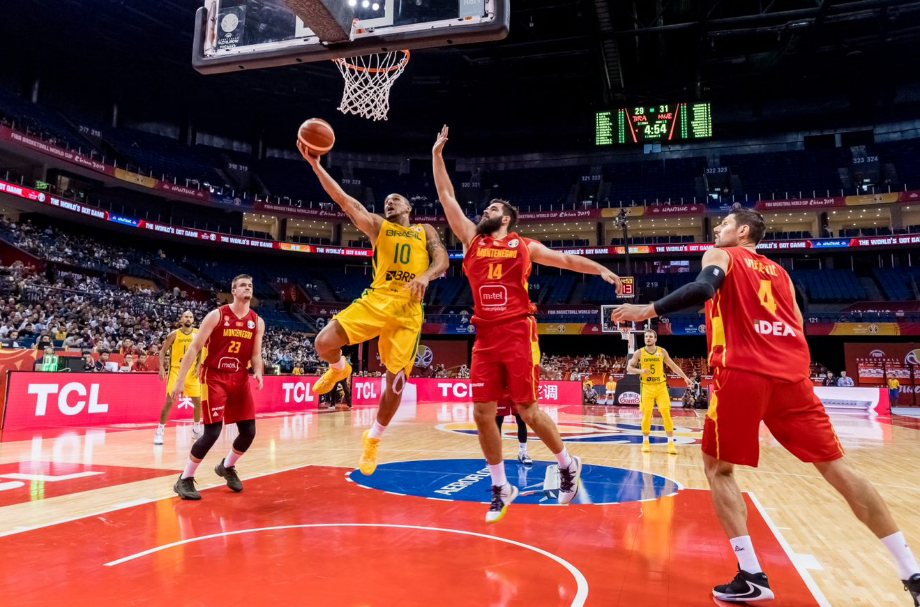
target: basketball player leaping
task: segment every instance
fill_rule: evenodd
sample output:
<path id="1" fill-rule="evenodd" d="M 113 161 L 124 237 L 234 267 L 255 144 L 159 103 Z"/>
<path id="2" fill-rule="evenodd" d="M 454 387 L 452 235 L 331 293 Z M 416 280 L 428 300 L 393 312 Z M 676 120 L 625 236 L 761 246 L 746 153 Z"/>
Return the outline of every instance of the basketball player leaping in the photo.
<path id="1" fill-rule="evenodd" d="M 802 461 L 813 463 L 826 480 L 844 497 L 858 518 L 878 537 L 893 556 L 901 579 L 917 607 L 920 593 L 920 568 L 885 504 L 873 486 L 849 465 L 821 401 L 816 397 L 809 376 L 810 355 L 791 279 L 782 267 L 754 251 L 766 229 L 761 214 L 740 207 L 732 211 L 715 229 L 715 246 L 702 256 L 703 269 L 695 281 L 648 305 L 621 305 L 611 314 L 614 321 L 638 321 L 705 304 L 710 367 L 714 368 L 714 390 L 705 422 L 702 452 L 715 510 L 739 560 L 739 572 L 731 582 L 713 587 L 713 596 L 724 601 L 749 602 L 772 599 L 774 595 L 756 557 L 746 525 L 746 507 L 733 475 L 735 464 L 756 466 L 759 460 L 759 426 L 763 420 L 778 441 Z"/>
<path id="2" fill-rule="evenodd" d="M 199 500 L 201 496 L 194 486 L 194 476 L 198 466 L 220 436 L 224 422 L 237 424 L 238 433 L 227 455 L 215 468 L 215 473 L 225 479 L 229 488 L 236 492 L 242 491 L 243 486 L 235 468 L 236 461 L 250 448 L 255 436 L 255 405 L 250 387 L 247 367 L 251 364 L 258 389 L 262 389 L 263 381 L 262 341 L 265 328 L 264 321 L 250 308 L 253 286 L 251 275 L 240 274 L 232 280 L 231 291 L 233 302 L 210 312 L 205 316 L 182 361 L 177 377 L 185 377 L 204 346 L 208 352 L 201 369 L 203 434 L 192 446 L 188 461 L 173 489 L 182 499 Z M 182 387 L 177 384 L 170 396 L 175 399 Z"/>
<path id="3" fill-rule="evenodd" d="M 507 201 L 496 199 L 485 209 L 478 226 L 466 217 L 456 199 L 442 156 L 448 133 L 446 125 L 440 133 L 433 149 L 433 173 L 440 200 L 451 228 L 464 245 L 463 267 L 473 292 L 476 335 L 472 356 L 470 380 L 475 420 L 480 443 L 489 468 L 492 482 L 492 501 L 485 520 L 494 523 L 503 517 L 509 504 L 518 496 L 518 489 L 508 483 L 503 463 L 501 437 L 495 422 L 497 401 L 506 393 L 517 407 L 522 420 L 536 433 L 555 456 L 559 464 L 560 480 L 559 502 L 568 503 L 576 496 L 581 468 L 581 458 L 569 455 L 553 421 L 537 407 L 540 357 L 534 304 L 529 300 L 528 283 L 532 262 L 600 276 L 621 290 L 619 277 L 598 263 L 576 255 L 568 255 L 549 249 L 537 241 L 521 237 L 513 231 L 517 218 L 517 210 Z"/>
<path id="4" fill-rule="evenodd" d="M 188 349 L 197 331 L 193 326 L 194 322 L 194 315 L 189 309 L 182 313 L 179 323 L 179 328 L 170 333 L 164 341 L 159 359 L 159 377 L 160 381 L 167 380 L 166 395 L 166 400 L 161 410 L 159 423 L 154 440 L 154 445 L 162 445 L 166 421 L 169 413 L 176 400 L 171 397 L 179 378 L 178 373 L 182 360 Z M 201 416 L 201 388 L 199 380 L 199 373 L 201 361 L 201 351 L 196 358 L 196 364 L 191 369 L 183 381 L 183 395 L 193 401 L 193 420 L 192 433 L 196 437 L 202 433 L 200 422 Z M 169 351 L 169 370 L 165 370 L 166 355 Z"/>
<path id="5" fill-rule="evenodd" d="M 643 436 L 641 451 L 647 453 L 651 451 L 649 438 L 654 407 L 657 404 L 668 439 L 668 453 L 676 456 L 678 452 L 673 440 L 673 423 L 670 413 L 671 402 L 664 367 L 666 365 L 684 380 L 688 388 L 692 385 L 691 381 L 674 361 L 670 357 L 665 349 L 657 346 L 657 333 L 650 329 L 644 331 L 645 346 L 634 353 L 627 366 L 627 372 L 641 374 L 640 409 L 642 413 L 641 429 Z"/>
<path id="6" fill-rule="evenodd" d="M 379 349 L 381 361 L 386 368 L 386 385 L 380 400 L 375 422 L 363 435 L 363 452 L 359 462 L 359 470 L 367 476 L 376 469 L 378 445 L 384 432 L 399 406 L 403 390 L 413 366 L 423 321 L 422 301 L 429 282 L 442 274 L 448 268 L 448 255 L 435 229 L 427 224 L 411 224 L 409 218 L 412 208 L 408 200 L 400 194 L 390 194 L 385 198 L 384 218 L 371 213 L 358 201 L 345 193 L 314 156 L 298 141 L 298 148 L 314 170 L 326 192 L 342 209 L 356 227 L 367 235 L 374 247 L 373 267 L 374 275 L 372 283 L 357 300 L 336 315 L 317 336 L 314 344 L 319 357 L 330 365 L 314 386 L 313 391 L 318 394 L 329 392 L 337 383 L 350 375 L 352 368 L 340 353 L 343 346 L 361 343 L 379 336 Z"/>

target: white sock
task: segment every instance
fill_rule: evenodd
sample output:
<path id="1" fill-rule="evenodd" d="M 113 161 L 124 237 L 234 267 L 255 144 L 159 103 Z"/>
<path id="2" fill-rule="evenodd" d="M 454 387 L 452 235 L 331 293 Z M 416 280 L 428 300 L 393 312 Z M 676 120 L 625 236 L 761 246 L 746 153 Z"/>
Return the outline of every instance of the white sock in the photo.
<path id="1" fill-rule="evenodd" d="M 194 477 L 196 471 L 200 463 L 201 462 L 194 462 L 190 457 L 187 462 L 184 470 L 180 478 L 190 478 Z"/>
<path id="2" fill-rule="evenodd" d="M 369 432 L 368 436 L 371 438 L 381 438 L 387 426 L 381 425 L 379 422 L 375 421 L 372 427 Z"/>
<path id="3" fill-rule="evenodd" d="M 643 443 L 648 443 L 649 441 L 649 436 L 645 435 L 643 435 Z"/>
<path id="4" fill-rule="evenodd" d="M 335 369 L 340 370 L 345 368 L 345 362 L 346 362 L 343 356 L 340 356 L 339 360 L 337 362 L 333 363 L 329 363 L 329 367 Z"/>
<path id="5" fill-rule="evenodd" d="M 224 459 L 224 466 L 228 468 L 233 467 L 242 454 L 237 454 L 232 448 Z"/>
<path id="6" fill-rule="evenodd" d="M 907 580 L 913 575 L 920 572 L 920 568 L 914 556 L 907 543 L 903 533 L 899 531 L 884 538 L 881 538 L 881 541 L 893 556 L 898 570 L 899 575 L 902 580 Z"/>
<path id="7" fill-rule="evenodd" d="M 749 535 L 729 539 L 741 569 L 754 574 L 762 572 L 762 569 L 759 564 Z"/>
<path id="8" fill-rule="evenodd" d="M 562 451 L 554 455 L 556 458 L 561 469 L 562 468 L 567 468 L 572 465 L 572 460 L 568 453 L 566 448 L 564 447 Z"/>
<path id="9" fill-rule="evenodd" d="M 519 443 L 519 452 L 522 454 L 526 454 L 527 450 L 527 443 Z"/>
<path id="10" fill-rule="evenodd" d="M 667 436 L 668 442 L 668 443 L 672 443 L 674 442 L 674 438 L 673 436 L 669 436 L 668 438 Z"/>
<path id="11" fill-rule="evenodd" d="M 156 432 L 158 433 L 156 434 L 163 434 L 165 429 L 165 424 L 159 424 Z"/>
<path id="12" fill-rule="evenodd" d="M 503 487 L 508 483 L 506 476 L 503 461 L 497 464 L 487 464 L 490 472 L 492 485 L 495 486 Z"/>

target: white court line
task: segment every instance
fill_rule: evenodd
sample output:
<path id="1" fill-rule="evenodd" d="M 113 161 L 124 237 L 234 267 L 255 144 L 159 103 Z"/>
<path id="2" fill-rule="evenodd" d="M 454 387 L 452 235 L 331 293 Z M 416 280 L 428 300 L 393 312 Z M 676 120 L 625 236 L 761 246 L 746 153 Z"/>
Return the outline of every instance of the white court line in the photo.
<path id="1" fill-rule="evenodd" d="M 818 604 L 822 607 L 833 607 L 820 589 L 808 570 L 802 565 L 801 560 L 793 551 L 791 547 L 784 537 L 779 529 L 769 516 L 764 508 L 754 493 L 750 491 L 746 491 L 750 497 L 752 502 L 758 510 L 780 544 L 789 559 L 814 597 Z"/>
<path id="2" fill-rule="evenodd" d="M 113 561 L 103 564 L 109 567 L 118 565 L 162 550 L 203 540 L 269 530 L 278 530 L 308 528 L 335 527 L 368 527 L 373 528 L 380 527 L 443 532 L 476 537 L 505 543 L 531 550 L 556 562 L 568 570 L 576 582 L 576 594 L 571 604 L 572 607 L 583 607 L 588 594 L 588 583 L 585 577 L 574 565 L 554 554 L 534 546 L 506 538 L 457 529 L 431 527 L 410 525 L 366 523 L 322 523 L 320 524 L 308 524 L 276 526 L 248 529 L 218 533 L 177 541 L 150 549 Z"/>
<path id="3" fill-rule="evenodd" d="M 7 536 L 79 520 L 92 517 L 97 517 L 107 513 L 138 505 L 138 501 L 142 503 L 151 503 L 168 499 L 175 499 L 177 495 L 172 495 L 156 499 L 150 498 L 118 503 L 104 509 L 85 514 L 63 518 L 32 526 L 19 526 L 4 532 L 0 532 L 0 537 Z M 240 479 L 247 480 L 314 466 L 314 464 L 302 464 L 287 468 L 248 475 Z M 203 486 L 201 491 L 215 487 L 224 486 L 222 482 Z M 350 468 L 346 466 L 322 466 L 333 468 Z M 119 486 L 113 485 L 108 487 L 102 487 L 97 489 L 106 489 Z M 164 476 L 155 478 L 161 479 L 170 477 Z M 131 481 L 135 483 L 144 481 Z M 143 479 L 147 480 L 156 480 L 154 479 Z"/>

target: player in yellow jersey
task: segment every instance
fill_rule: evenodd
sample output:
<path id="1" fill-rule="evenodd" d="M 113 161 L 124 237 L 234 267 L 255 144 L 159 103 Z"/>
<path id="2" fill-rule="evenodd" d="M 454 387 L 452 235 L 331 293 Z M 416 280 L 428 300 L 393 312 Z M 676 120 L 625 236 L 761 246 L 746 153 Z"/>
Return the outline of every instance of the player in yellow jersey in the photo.
<path id="1" fill-rule="evenodd" d="M 375 424 L 363 434 L 363 451 L 359 464 L 360 471 L 369 476 L 376 468 L 378 444 L 383 433 L 396 411 L 414 362 L 423 320 L 422 300 L 430 280 L 438 278 L 448 268 L 448 255 L 435 229 L 427 224 L 411 224 L 409 218 L 412 208 L 408 200 L 400 194 L 389 194 L 384 201 L 384 217 L 370 213 L 360 202 L 348 195 L 321 165 L 318 157 L 312 156 L 298 140 L 298 148 L 312 167 L 325 191 L 340 207 L 358 229 L 367 235 L 374 247 L 373 280 L 362 296 L 341 312 L 317 335 L 314 345 L 319 357 L 330 365 L 313 387 L 316 394 L 327 393 L 340 381 L 350 375 L 352 368 L 341 354 L 341 347 L 379 338 L 380 359 L 386 368 L 386 386 L 380 399 Z"/>
<path id="2" fill-rule="evenodd" d="M 194 322 L 194 315 L 190 310 L 186 310 L 181 315 L 178 328 L 170 333 L 165 340 L 161 349 L 159 359 L 159 377 L 161 381 L 167 379 L 166 400 L 161 410 L 159 423 L 154 440 L 154 445 L 162 445 L 166 420 L 174 402 L 171 395 L 176 383 L 179 379 L 178 375 L 182 359 L 197 331 L 193 326 Z M 193 435 L 197 436 L 201 434 L 201 386 L 198 378 L 202 357 L 200 351 L 198 358 L 184 380 L 183 395 L 193 401 Z M 167 358 L 169 362 L 169 370 L 164 369 Z"/>
<path id="3" fill-rule="evenodd" d="M 657 333 L 649 328 L 644 333 L 645 346 L 634 353 L 627 367 L 627 372 L 641 374 L 640 409 L 643 415 L 641 427 L 643 436 L 642 452 L 650 452 L 649 437 L 653 412 L 656 403 L 662 418 L 668 440 L 668 453 L 674 455 L 678 454 L 673 439 L 673 424 L 670 414 L 671 404 L 664 367 L 666 365 L 685 381 L 688 388 L 693 383 L 670 357 L 665 349 L 657 346 Z"/>

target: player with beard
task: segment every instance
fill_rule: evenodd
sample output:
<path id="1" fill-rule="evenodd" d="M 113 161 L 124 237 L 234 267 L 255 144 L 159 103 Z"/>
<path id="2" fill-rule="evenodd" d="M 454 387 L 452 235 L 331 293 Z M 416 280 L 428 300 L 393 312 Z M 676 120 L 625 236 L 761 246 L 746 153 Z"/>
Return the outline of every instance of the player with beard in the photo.
<path id="1" fill-rule="evenodd" d="M 734 465 L 758 466 L 761 421 L 766 425 L 776 440 L 800 460 L 814 464 L 819 473 L 844 497 L 857 517 L 879 538 L 892 556 L 905 589 L 909 591 L 916 607 L 920 596 L 920 567 L 877 490 L 847 462 L 822 401 L 817 397 L 809 374 L 810 354 L 792 280 L 781 266 L 755 251 L 765 232 L 764 218 L 754 210 L 737 207 L 714 230 L 714 247 L 702 256 L 702 270 L 696 280 L 645 306 L 628 304 L 617 307 L 611 315 L 613 321 L 641 321 L 705 304 L 706 333 L 714 387 L 704 427 L 702 448 L 704 465 L 716 513 L 738 559 L 738 573 L 731 582 L 714 586 L 712 595 L 722 601 L 746 603 L 773 599 L 774 594 L 758 560 L 747 529 L 747 508 L 734 476 Z"/>
<path id="2" fill-rule="evenodd" d="M 242 491 L 243 486 L 235 468 L 236 461 L 250 448 L 255 436 L 255 405 L 249 385 L 248 366 L 252 367 L 258 390 L 263 388 L 262 341 L 266 324 L 250 307 L 253 291 L 252 276 L 241 274 L 233 279 L 231 285 L 232 304 L 222 306 L 206 315 L 182 360 L 176 377 L 186 377 L 203 348 L 208 348 L 200 374 L 202 389 L 202 412 L 204 420 L 203 435 L 193 444 L 188 461 L 173 489 L 182 499 L 199 500 L 201 496 L 194 486 L 194 475 L 200 463 L 220 436 L 224 422 L 237 424 L 238 433 L 227 456 L 215 468 L 215 473 L 225 479 L 229 488 L 236 492 Z M 181 389 L 178 382 L 170 396 L 174 401 Z"/>
<path id="3" fill-rule="evenodd" d="M 162 445 L 166 421 L 169 413 L 175 402 L 172 397 L 172 393 L 179 378 L 178 373 L 183 359 L 197 331 L 193 326 L 194 322 L 194 315 L 190 310 L 186 310 L 181 315 L 178 329 L 170 333 L 164 341 L 159 359 L 159 377 L 161 381 L 167 379 L 166 400 L 161 410 L 159 423 L 154 440 L 154 445 Z M 184 379 L 182 392 L 184 396 L 191 399 L 193 403 L 193 419 L 192 434 L 197 438 L 202 432 L 200 423 L 201 415 L 201 386 L 198 378 L 201 361 L 200 351 L 195 365 Z M 167 351 L 170 362 L 168 373 L 164 367 L 167 357 Z"/>
<path id="4" fill-rule="evenodd" d="M 577 492 L 581 468 L 580 457 L 568 455 L 555 423 L 537 406 L 540 356 L 534 305 L 529 298 L 528 281 L 533 263 L 600 276 L 621 291 L 622 287 L 618 276 L 600 264 L 580 256 L 553 251 L 537 241 L 522 237 L 513 231 L 518 216 L 517 209 L 507 201 L 496 199 L 485 209 L 478 226 L 466 217 L 455 197 L 442 155 L 449 129 L 444 125 L 433 148 L 433 173 L 440 200 L 451 228 L 463 245 L 464 253 L 463 266 L 473 292 L 476 335 L 472 356 L 470 383 L 479 440 L 489 468 L 492 482 L 492 500 L 486 516 L 486 522 L 496 522 L 504 516 L 508 506 L 518 496 L 518 489 L 507 482 L 502 455 L 501 437 L 495 421 L 498 400 L 506 393 L 517 408 L 522 420 L 535 432 L 555 456 L 559 465 L 560 481 L 559 502 L 570 503 Z"/>
<path id="5" fill-rule="evenodd" d="M 448 255 L 435 229 L 430 224 L 411 224 L 409 220 L 412 208 L 408 200 L 400 194 L 387 195 L 384 205 L 384 218 L 370 212 L 358 201 L 347 194 L 322 166 L 318 157 L 314 156 L 298 140 L 298 148 L 313 169 L 325 191 L 340 207 L 358 229 L 368 236 L 374 248 L 372 282 L 359 299 L 337 314 L 317 336 L 314 343 L 318 356 L 330 365 L 313 387 L 315 394 L 326 394 L 339 382 L 351 375 L 352 367 L 341 355 L 342 346 L 362 343 L 377 337 L 381 361 L 386 369 L 386 382 L 373 427 L 363 433 L 363 450 L 358 469 L 365 475 L 373 474 L 377 464 L 377 449 L 384 431 L 399 407 L 403 390 L 413 367 L 424 315 L 422 302 L 429 282 L 439 277 L 448 268 Z"/>

